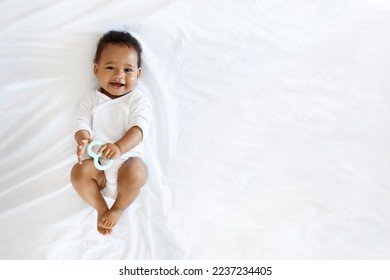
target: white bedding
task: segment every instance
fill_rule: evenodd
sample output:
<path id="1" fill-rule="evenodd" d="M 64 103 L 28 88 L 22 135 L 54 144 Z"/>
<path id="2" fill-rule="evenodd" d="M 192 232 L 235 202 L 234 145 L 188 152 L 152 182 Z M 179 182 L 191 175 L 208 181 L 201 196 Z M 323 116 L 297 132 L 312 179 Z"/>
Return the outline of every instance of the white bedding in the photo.
<path id="1" fill-rule="evenodd" d="M 0 259 L 388 259 L 390 255 L 390 0 L 338 0 L 178 1 L 163 0 L 155 1 L 26 1 L 0 1 Z M 96 230 L 96 212 L 76 194 L 69 181 L 69 172 L 76 160 L 72 124 L 81 96 L 97 86 L 92 71 L 92 60 L 97 39 L 109 29 L 125 29 L 141 40 L 144 49 L 143 74 L 138 86 L 146 92 L 154 107 L 154 120 L 145 146 L 150 177 L 139 198 L 127 211 L 111 236 L 100 236 Z"/>

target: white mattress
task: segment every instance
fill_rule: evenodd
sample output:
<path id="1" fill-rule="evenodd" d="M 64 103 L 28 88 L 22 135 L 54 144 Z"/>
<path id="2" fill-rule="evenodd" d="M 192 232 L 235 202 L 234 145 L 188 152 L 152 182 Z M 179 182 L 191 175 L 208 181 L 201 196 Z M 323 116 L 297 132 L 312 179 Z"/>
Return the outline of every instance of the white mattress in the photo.
<path id="1" fill-rule="evenodd" d="M 0 1 L 0 243 L 0 259 L 385 259 L 390 258 L 390 23 L 390 2 L 382 0 L 311 1 L 307 0 L 209 1 L 91 1 L 19 1 Z M 69 181 L 69 172 L 76 160 L 72 124 L 81 96 L 97 86 L 92 71 L 92 61 L 97 38 L 110 29 L 128 30 L 140 39 L 144 49 L 144 67 L 139 86 L 146 92 L 154 107 L 154 120 L 146 143 L 147 161 L 150 177 L 137 201 L 128 209 L 111 236 L 100 236 L 96 230 L 96 212 L 76 194 Z"/>

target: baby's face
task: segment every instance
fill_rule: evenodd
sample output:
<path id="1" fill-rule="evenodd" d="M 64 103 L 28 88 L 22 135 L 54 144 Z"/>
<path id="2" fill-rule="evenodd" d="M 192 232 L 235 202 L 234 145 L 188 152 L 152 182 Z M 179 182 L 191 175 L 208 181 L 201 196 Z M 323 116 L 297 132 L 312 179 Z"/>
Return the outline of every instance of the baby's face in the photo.
<path id="1" fill-rule="evenodd" d="M 99 62 L 94 64 L 94 72 L 100 85 L 102 92 L 111 98 L 115 98 L 129 93 L 135 86 L 142 69 L 137 67 L 138 56 L 135 50 L 124 45 L 119 45 L 109 44 L 103 50 L 100 57 Z"/>

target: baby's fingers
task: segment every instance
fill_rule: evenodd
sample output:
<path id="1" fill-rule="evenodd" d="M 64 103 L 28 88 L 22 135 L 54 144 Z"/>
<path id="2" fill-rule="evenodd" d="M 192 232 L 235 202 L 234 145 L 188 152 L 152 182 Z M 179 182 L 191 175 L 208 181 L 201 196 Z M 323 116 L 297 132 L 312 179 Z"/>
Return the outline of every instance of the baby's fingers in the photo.
<path id="1" fill-rule="evenodd" d="M 85 149 L 85 145 L 78 145 L 77 150 L 77 154 L 82 154 Z"/>
<path id="2" fill-rule="evenodd" d="M 109 159 L 113 159 L 115 156 L 116 152 L 114 150 L 110 150 L 112 151 L 107 152 L 107 155 L 105 155 L 105 158 Z"/>
<path id="3" fill-rule="evenodd" d="M 110 155 L 112 152 L 108 146 L 103 152 L 102 154 L 103 158 L 110 159 Z"/>
<path id="4" fill-rule="evenodd" d="M 76 156 L 78 157 L 78 163 L 81 164 L 82 164 L 82 156 L 80 155 Z"/>
<path id="5" fill-rule="evenodd" d="M 86 147 L 89 141 L 88 139 L 84 139 L 82 140 L 81 140 L 78 146 L 78 150 L 79 150 L 83 151 Z"/>
<path id="6" fill-rule="evenodd" d="M 104 152 L 107 148 L 107 144 L 105 144 L 101 146 L 97 152 L 97 154 L 100 154 Z"/>
<path id="7" fill-rule="evenodd" d="M 87 146 L 90 141 L 90 139 L 82 139 L 78 145 L 77 147 L 77 151 L 78 163 L 81 164 L 82 164 L 82 157 L 85 152 Z"/>
<path id="8" fill-rule="evenodd" d="M 83 147 L 78 146 L 77 151 L 77 156 L 79 165 L 80 164 L 82 164 L 82 156 L 84 152 L 85 149 L 81 148 Z"/>

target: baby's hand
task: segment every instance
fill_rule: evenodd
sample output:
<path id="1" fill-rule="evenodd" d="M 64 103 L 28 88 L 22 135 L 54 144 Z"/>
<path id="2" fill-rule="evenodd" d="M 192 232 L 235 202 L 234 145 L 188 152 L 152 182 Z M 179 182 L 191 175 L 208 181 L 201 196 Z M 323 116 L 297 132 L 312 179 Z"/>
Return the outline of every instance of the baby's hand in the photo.
<path id="1" fill-rule="evenodd" d="M 78 163 L 81 164 L 82 164 L 82 157 L 85 153 L 87 147 L 89 143 L 91 143 L 93 140 L 90 138 L 85 138 L 87 139 L 82 139 L 78 145 L 77 150 Z"/>
<path id="2" fill-rule="evenodd" d="M 110 143 L 106 143 L 100 147 L 97 153 L 99 154 L 102 153 L 102 157 L 108 159 L 115 159 L 121 155 L 121 152 L 119 147 L 115 144 Z"/>

